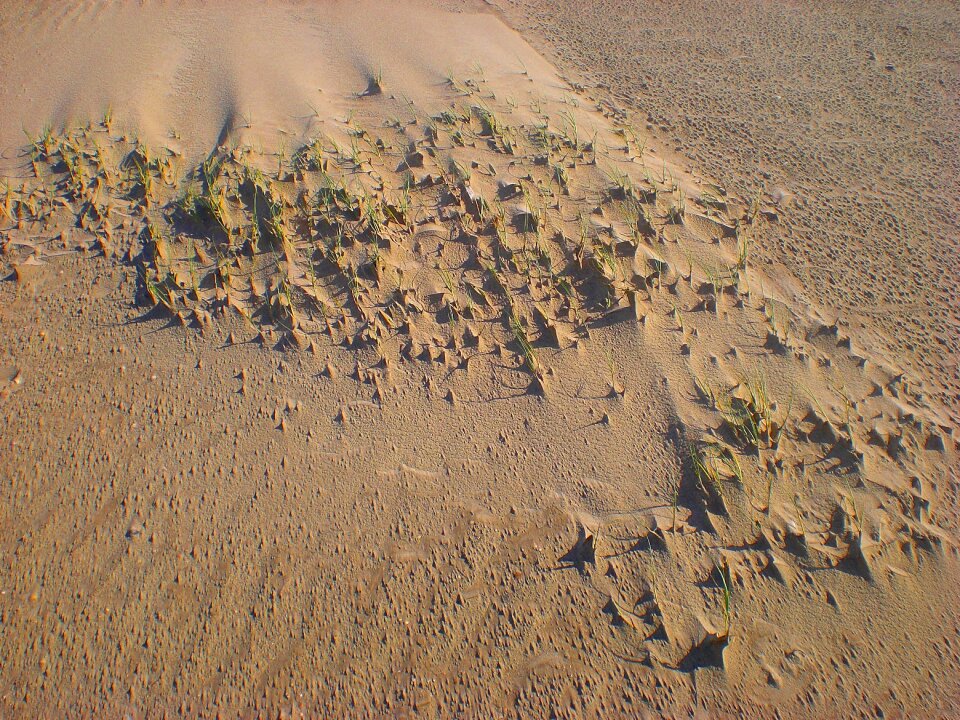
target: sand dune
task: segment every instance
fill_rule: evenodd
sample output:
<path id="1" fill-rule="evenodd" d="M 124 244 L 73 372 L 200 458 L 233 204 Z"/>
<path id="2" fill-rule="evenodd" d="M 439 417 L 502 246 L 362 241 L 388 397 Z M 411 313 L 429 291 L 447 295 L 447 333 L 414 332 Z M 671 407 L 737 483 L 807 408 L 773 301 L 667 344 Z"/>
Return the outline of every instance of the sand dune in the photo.
<path id="1" fill-rule="evenodd" d="M 2 9 L 2 119 L 0 341 L 0 548 L 0 714 L 249 716 L 544 717 L 911 715 L 948 715 L 957 707 L 958 617 L 944 598 L 957 581 L 956 416 L 924 375 L 878 350 L 868 329 L 847 326 L 768 253 L 789 205 L 775 192 L 741 192 L 682 156 L 608 89 L 571 82 L 495 14 L 408 3 L 98 3 Z"/>
<path id="2" fill-rule="evenodd" d="M 4 67 L 14 82 L 4 83 L 0 96 L 5 109 L 1 140 L 8 163 L 24 143 L 23 130 L 36 135 L 46 126 L 100 119 L 109 109 L 122 126 L 153 146 L 168 145 L 196 157 L 207 152 L 226 133 L 250 125 L 256 140 L 271 149 L 285 137 L 292 147 L 320 123 L 348 111 L 347 98 L 364 89 L 372 75 L 383 71 L 394 95 L 417 99 L 445 81 L 451 68 L 481 65 L 488 74 L 516 74 L 522 66 L 547 89 L 559 85 L 554 72 L 518 35 L 492 16 L 448 14 L 440 25 L 431 21 L 432 10 L 412 4 L 354 3 L 289 3 L 276 6 L 282 9 L 263 13 L 262 3 L 146 3 L 133 6 L 122 3 L 82 3 L 74 8 L 58 3 L 21 9 L 14 4 L 4 9 Z"/>

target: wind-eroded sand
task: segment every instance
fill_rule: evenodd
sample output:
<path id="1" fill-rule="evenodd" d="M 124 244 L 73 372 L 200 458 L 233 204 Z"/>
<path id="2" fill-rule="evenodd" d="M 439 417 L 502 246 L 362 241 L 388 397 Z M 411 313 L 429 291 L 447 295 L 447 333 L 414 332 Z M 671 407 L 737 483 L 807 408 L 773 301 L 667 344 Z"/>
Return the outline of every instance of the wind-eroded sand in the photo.
<path id="1" fill-rule="evenodd" d="M 948 364 L 904 349 L 889 325 L 836 311 L 869 281 L 853 268 L 820 296 L 803 273 L 813 231 L 840 238 L 862 211 L 836 204 L 815 223 L 809 205 L 826 184 L 756 182 L 744 160 L 720 170 L 734 143 L 726 133 L 679 148 L 626 85 L 647 82 L 595 48 L 571 30 L 574 3 L 535 23 L 533 3 L 501 2 L 502 17 L 468 3 L 460 14 L 412 3 L 99 3 L 0 10 L 0 177 L 0 513 L 0 716 L 617 717 L 660 716 L 952 716 L 960 698 L 960 618 L 950 599 L 958 585 L 955 379 L 939 375 Z M 934 309 L 911 327 L 934 344 L 934 317 L 952 317 L 940 289 L 925 295 Z M 500 18 L 519 26 L 570 66 L 555 69 Z M 933 255 L 945 246 L 916 237 L 911 249 Z M 583 78 L 585 68 L 607 76 L 596 88 Z M 904 224 L 920 222 L 908 203 Z"/>
<path id="2" fill-rule="evenodd" d="M 490 0 L 532 43 L 583 81 L 604 86 L 611 95 L 632 106 L 663 140 L 722 181 L 745 192 L 761 183 L 768 192 L 782 192 L 789 206 L 760 254 L 765 261 L 781 263 L 802 283 L 807 297 L 831 307 L 841 321 L 863 333 L 876 352 L 892 357 L 926 378 L 932 392 L 957 415 L 960 404 L 960 315 L 956 279 L 960 274 L 960 92 L 957 3 L 936 1 L 798 3 L 761 0 L 711 0 L 680 2 Z"/>

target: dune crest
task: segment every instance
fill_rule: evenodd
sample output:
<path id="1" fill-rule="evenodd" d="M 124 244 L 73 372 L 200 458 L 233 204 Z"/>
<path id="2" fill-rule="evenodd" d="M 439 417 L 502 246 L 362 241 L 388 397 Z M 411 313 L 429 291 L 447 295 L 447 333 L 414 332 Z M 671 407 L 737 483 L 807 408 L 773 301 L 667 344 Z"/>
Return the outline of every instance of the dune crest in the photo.
<path id="1" fill-rule="evenodd" d="M 23 143 L 23 130 L 35 135 L 47 124 L 60 127 L 100 117 L 112 110 L 116 120 L 151 146 L 170 145 L 196 160 L 229 131 L 256 125 L 256 141 L 270 149 L 306 137 L 320 120 L 346 112 L 350 97 L 364 90 L 375 73 L 384 72 L 395 95 L 418 99 L 446 80 L 450 68 L 478 64 L 491 74 L 513 73 L 523 68 L 547 88 L 559 84 L 553 70 L 515 33 L 492 15 L 444 14 L 442 23 L 433 22 L 435 10 L 415 3 L 339 2 L 316 3 L 274 2 L 265 14 L 262 3 L 245 0 L 230 3 L 88 2 L 72 8 L 56 3 L 3 8 L 0 23 L 6 41 L 2 62 L 13 74 L 0 90 L 5 110 L 0 142 L 7 164 Z"/>

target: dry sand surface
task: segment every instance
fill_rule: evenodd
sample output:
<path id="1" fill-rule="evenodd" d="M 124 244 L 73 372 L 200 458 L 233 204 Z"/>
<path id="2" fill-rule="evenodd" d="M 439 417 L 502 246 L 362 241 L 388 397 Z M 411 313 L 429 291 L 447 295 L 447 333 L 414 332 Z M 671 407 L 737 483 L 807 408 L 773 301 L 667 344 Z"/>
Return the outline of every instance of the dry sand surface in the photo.
<path id="1" fill-rule="evenodd" d="M 7 3 L 0 11 L 0 647 L 0 717 L 911 717 L 953 717 L 960 709 L 957 346 L 957 9 L 945 4 L 846 5 L 547 2 L 243 2 Z"/>
<path id="2" fill-rule="evenodd" d="M 814 303 L 828 305 L 843 322 L 863 333 L 878 353 L 896 359 L 925 378 L 939 399 L 953 408 L 954 423 L 960 406 L 960 304 L 956 285 L 960 265 L 960 6 L 948 1 L 847 2 L 772 2 L 768 0 L 708 0 L 673 2 L 594 0 L 555 3 L 542 0 L 489 0 L 546 55 L 632 107 L 653 133 L 729 186 L 747 194 L 761 185 L 772 199 L 782 197 L 785 209 L 757 256 L 784 265 Z"/>

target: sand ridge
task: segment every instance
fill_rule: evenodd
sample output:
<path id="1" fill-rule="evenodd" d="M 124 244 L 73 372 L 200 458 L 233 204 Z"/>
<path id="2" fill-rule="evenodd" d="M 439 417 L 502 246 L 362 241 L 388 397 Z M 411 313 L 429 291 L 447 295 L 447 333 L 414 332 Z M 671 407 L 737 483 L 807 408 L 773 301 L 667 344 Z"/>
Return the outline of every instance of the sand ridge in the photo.
<path id="1" fill-rule="evenodd" d="M 102 3 L 87 17 L 54 18 L 59 29 L 140 22 L 226 26 L 215 67 L 237 69 L 245 31 L 266 21 L 292 51 L 269 55 L 288 86 L 240 73 L 224 84 L 259 110 L 240 122 L 228 103 L 109 102 L 112 112 L 39 130 L 18 154 L 1 205 L 5 273 L 0 391 L 5 423 L 4 583 L 2 708 L 14 714 L 52 705 L 71 712 L 329 714 L 351 708 L 369 714 L 619 716 L 682 713 L 697 705 L 721 714 L 864 712 L 950 708 L 951 690 L 931 698 L 928 683 L 935 653 L 955 670 L 958 656 L 933 589 L 956 580 L 955 485 L 943 471 L 956 464 L 955 427 L 919 379 L 860 345 L 856 333 L 801 301 L 803 288 L 753 262 L 776 223 L 777 209 L 764 194 L 741 196 L 675 160 L 611 101 L 568 83 L 492 15 L 386 11 L 309 5 L 235 6 L 147 6 L 142 13 Z M 428 22 L 443 43 L 398 53 Z M 316 34 L 351 38 L 342 45 L 315 47 Z M 851 627 L 879 639 L 866 647 L 850 637 Z"/>

